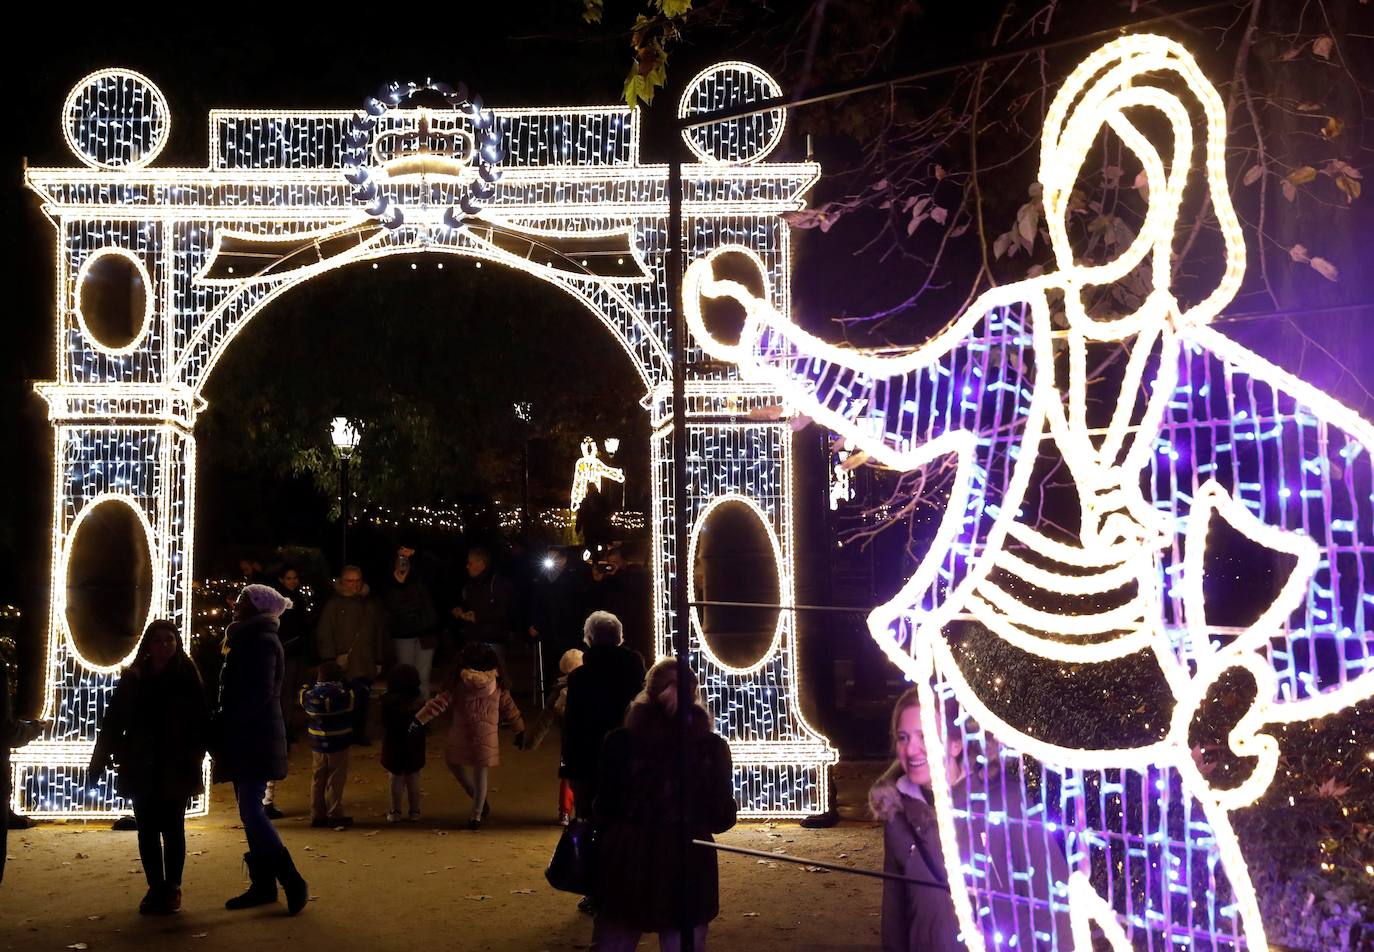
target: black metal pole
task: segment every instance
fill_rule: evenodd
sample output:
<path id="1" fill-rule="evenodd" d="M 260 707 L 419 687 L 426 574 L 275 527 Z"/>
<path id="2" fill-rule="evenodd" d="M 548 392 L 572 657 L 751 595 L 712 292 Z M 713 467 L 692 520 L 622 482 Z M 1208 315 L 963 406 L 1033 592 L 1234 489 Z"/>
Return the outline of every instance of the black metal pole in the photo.
<path id="1" fill-rule="evenodd" d="M 522 506 L 521 531 L 527 547 L 529 543 L 529 519 L 530 507 L 529 484 L 529 423 L 527 422 L 523 424 L 524 432 L 522 449 Z"/>
<path id="2" fill-rule="evenodd" d="M 690 904 L 689 854 L 692 848 L 690 832 L 687 825 L 688 805 L 686 782 L 688 774 L 687 749 L 690 697 L 685 688 L 691 677 L 689 657 L 690 612 L 688 585 L 692 568 L 688 563 L 688 523 L 690 508 L 688 503 L 686 399 L 686 329 L 681 300 L 681 282 L 683 271 L 682 196 L 682 163 L 675 159 L 669 166 L 668 187 L 669 210 L 666 285 L 672 314 L 671 337 L 672 387 L 671 400 L 673 480 L 671 500 L 674 538 L 674 572 L 670 578 L 674 623 L 674 651 L 678 665 L 678 726 L 679 730 L 678 815 L 682 837 L 678 867 L 682 872 L 681 907 L 681 950 L 691 952 L 694 948 L 694 925 Z"/>
<path id="3" fill-rule="evenodd" d="M 790 863 L 861 876 L 901 882 L 948 892 L 950 891 L 949 884 L 870 869 L 850 867 L 835 863 L 804 857 L 793 856 L 727 845 L 705 840 L 693 840 L 693 844 L 699 848 L 711 849 L 721 852 L 761 858 L 771 861 Z"/>
<path id="4" fill-rule="evenodd" d="M 350 512 L 349 457 L 345 455 L 341 455 L 340 481 L 341 485 L 341 550 L 340 573 L 342 577 L 343 567 L 347 565 L 347 537 Z"/>

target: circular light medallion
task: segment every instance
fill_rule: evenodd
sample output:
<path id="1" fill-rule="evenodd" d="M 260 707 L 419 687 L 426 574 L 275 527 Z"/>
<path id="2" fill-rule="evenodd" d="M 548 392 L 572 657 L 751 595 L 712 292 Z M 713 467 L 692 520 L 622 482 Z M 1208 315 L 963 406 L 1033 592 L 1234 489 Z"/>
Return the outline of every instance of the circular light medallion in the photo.
<path id="1" fill-rule="evenodd" d="M 696 156 L 708 163 L 749 164 L 765 158 L 777 145 L 785 128 L 786 110 L 779 108 L 750 116 L 710 124 L 682 131 L 684 141 Z M 687 86 L 679 102 L 678 116 L 684 119 L 781 96 L 782 90 L 777 81 L 759 67 L 743 62 L 725 62 L 709 67 L 697 75 Z"/>
<path id="2" fill-rule="evenodd" d="M 152 162 L 166 145 L 170 129 L 170 111 L 162 93 L 150 79 L 134 71 L 125 69 L 104 69 L 88 75 L 75 85 L 64 102 L 62 123 L 64 136 L 70 149 L 84 163 L 93 168 L 113 170 L 138 169 Z"/>

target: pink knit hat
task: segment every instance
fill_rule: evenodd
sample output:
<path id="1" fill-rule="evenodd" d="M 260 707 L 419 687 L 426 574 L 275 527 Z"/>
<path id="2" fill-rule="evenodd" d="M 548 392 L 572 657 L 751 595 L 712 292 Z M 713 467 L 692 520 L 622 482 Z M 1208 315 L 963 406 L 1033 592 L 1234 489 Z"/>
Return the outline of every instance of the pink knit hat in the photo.
<path id="1" fill-rule="evenodd" d="M 269 586 L 260 584 L 250 584 L 243 590 L 259 613 L 279 616 L 287 610 L 293 607 L 293 602 Z"/>

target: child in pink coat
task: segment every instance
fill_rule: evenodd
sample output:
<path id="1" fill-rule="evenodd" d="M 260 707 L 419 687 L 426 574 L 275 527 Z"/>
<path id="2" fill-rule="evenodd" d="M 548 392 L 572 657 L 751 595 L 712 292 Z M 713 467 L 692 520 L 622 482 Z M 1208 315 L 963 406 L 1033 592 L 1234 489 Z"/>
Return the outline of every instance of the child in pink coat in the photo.
<path id="1" fill-rule="evenodd" d="M 459 670 L 442 691 L 415 716 L 423 725 L 447 709 L 452 713 L 445 751 L 446 762 L 460 784 L 472 799 L 472 816 L 468 824 L 469 829 L 478 830 L 491 809 L 487 797 L 490 768 L 499 765 L 499 726 L 504 723 L 512 725 L 516 731 L 515 742 L 517 749 L 524 749 L 524 723 L 520 712 L 498 671 L 497 657 L 491 647 L 482 643 L 469 643 L 461 652 Z"/>

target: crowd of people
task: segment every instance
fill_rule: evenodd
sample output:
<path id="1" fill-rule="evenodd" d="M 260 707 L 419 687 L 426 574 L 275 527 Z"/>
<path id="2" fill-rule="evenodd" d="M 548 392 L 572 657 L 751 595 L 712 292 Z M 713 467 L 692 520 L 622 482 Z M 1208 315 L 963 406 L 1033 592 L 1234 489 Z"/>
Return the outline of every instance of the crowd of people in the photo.
<path id="1" fill-rule="evenodd" d="M 623 617 L 600 606 L 615 605 L 648 639 L 649 591 L 618 552 L 587 566 L 556 550 L 542 560 L 532 585 L 494 570 L 490 551 L 476 546 L 467 553 L 466 576 L 454 605 L 440 606 L 413 570 L 414 548 L 400 546 L 390 575 L 373 591 L 358 566 L 345 566 L 319 613 L 311 612 L 297 569 L 284 565 L 270 586 L 250 561 L 221 644 L 216 688 L 208 692 L 174 622 L 151 621 L 109 701 L 89 768 L 93 777 L 116 765 L 119 793 L 132 803 L 147 891 L 138 905 L 142 914 L 179 912 L 186 853 L 184 818 L 189 799 L 205 792 L 202 764 L 209 753 L 214 783 L 231 783 L 246 842 L 247 889 L 224 902 L 228 909 L 246 909 L 285 900 L 290 915 L 305 909 L 309 891 L 277 829 L 273 787 L 287 776 L 289 739 L 303 734 L 311 749 L 311 825 L 345 829 L 353 823 L 345 808 L 351 747 L 370 743 L 372 685 L 386 672 L 380 703 L 381 763 L 391 779 L 387 823 L 421 819 L 420 780 L 430 726 L 447 717 L 443 760 L 471 802 L 468 828 L 477 832 L 491 812 L 489 772 L 500 764 L 500 728 L 510 727 L 517 751 L 536 745 L 559 726 L 561 751 L 556 801 L 558 821 L 587 820 L 595 827 L 599 850 L 596 882 L 580 908 L 595 915 L 593 949 L 633 949 L 643 932 L 658 932 L 662 949 L 677 948 L 686 910 L 700 949 L 719 905 L 715 851 L 693 847 L 687 868 L 678 861 L 688 841 L 728 830 L 736 821 L 730 752 L 703 706 L 694 677 L 680 685 L 678 664 L 668 659 L 646 668 L 644 652 L 628 643 Z M 518 646 L 528 648 L 558 676 L 540 684 L 544 709 L 529 730 L 511 687 L 507 655 Z M 434 666 L 446 617 L 453 619 L 461 635 L 452 665 Z M 691 805 L 684 827 L 674 792 L 684 761 Z M 631 591 L 642 598 L 642 608 L 628 602 Z"/>
<path id="2" fill-rule="evenodd" d="M 132 804 L 139 856 L 148 887 L 138 907 L 146 915 L 180 911 L 187 801 L 204 792 L 203 763 L 210 754 L 213 782 L 231 783 L 246 842 L 247 889 L 224 902 L 229 910 L 275 904 L 284 892 L 288 914 L 305 909 L 309 891 L 276 827 L 273 787 L 289 773 L 288 744 L 303 731 L 312 753 L 310 825 L 346 830 L 354 822 L 344 808 L 351 748 L 371 743 L 369 713 L 373 682 L 387 673 L 380 704 L 381 764 L 389 777 L 388 824 L 421 819 L 421 779 L 430 725 L 447 716 L 443 761 L 471 802 L 468 829 L 478 832 L 491 812 L 490 771 L 500 764 L 500 727 L 512 728 L 517 751 L 539 745 L 558 725 L 561 744 L 556 803 L 558 822 L 586 821 L 594 828 L 598 859 L 590 892 L 579 908 L 594 915 L 592 950 L 633 950 L 644 932 L 658 933 L 661 949 L 678 949 L 684 923 L 693 925 L 693 947 L 705 948 L 707 926 L 720 912 L 716 851 L 686 845 L 732 828 L 736 815 L 729 745 L 715 732 L 693 675 L 668 658 L 646 668 L 646 654 L 630 644 L 622 616 L 597 605 L 613 605 L 648 630 L 648 587 L 635 591 L 636 571 L 614 550 L 605 562 L 582 566 L 560 550 L 546 555 L 532 584 L 494 570 L 490 551 L 476 546 L 467 553 L 466 576 L 454 605 L 440 606 L 413 567 L 414 548 L 402 545 L 376 594 L 358 566 L 345 566 L 320 612 L 312 612 L 297 569 L 284 565 L 271 586 L 250 561 L 221 642 L 215 689 L 209 692 L 173 621 L 152 620 L 109 699 L 89 766 L 92 778 L 116 765 L 118 792 Z M 930 759 L 941 755 L 952 785 L 965 783 L 969 765 L 952 731 L 944 752 L 927 751 L 914 687 L 897 700 L 890 730 L 896 759 L 870 790 L 870 811 L 884 826 L 886 880 L 881 924 L 884 951 L 962 948 L 933 807 Z M 559 673 L 549 684 L 540 679 L 543 710 L 529 729 L 511 688 L 506 654 L 522 644 Z M 446 615 L 463 633 L 446 676 L 433 677 Z M 13 717 L 12 702 L 4 713 L 0 749 L 21 745 L 39 726 Z M 979 772 L 998 771 L 1000 760 L 984 751 Z M 11 658 L 0 697 L 13 702 Z M 1040 854 L 1035 861 L 1052 865 L 1063 858 Z"/>

